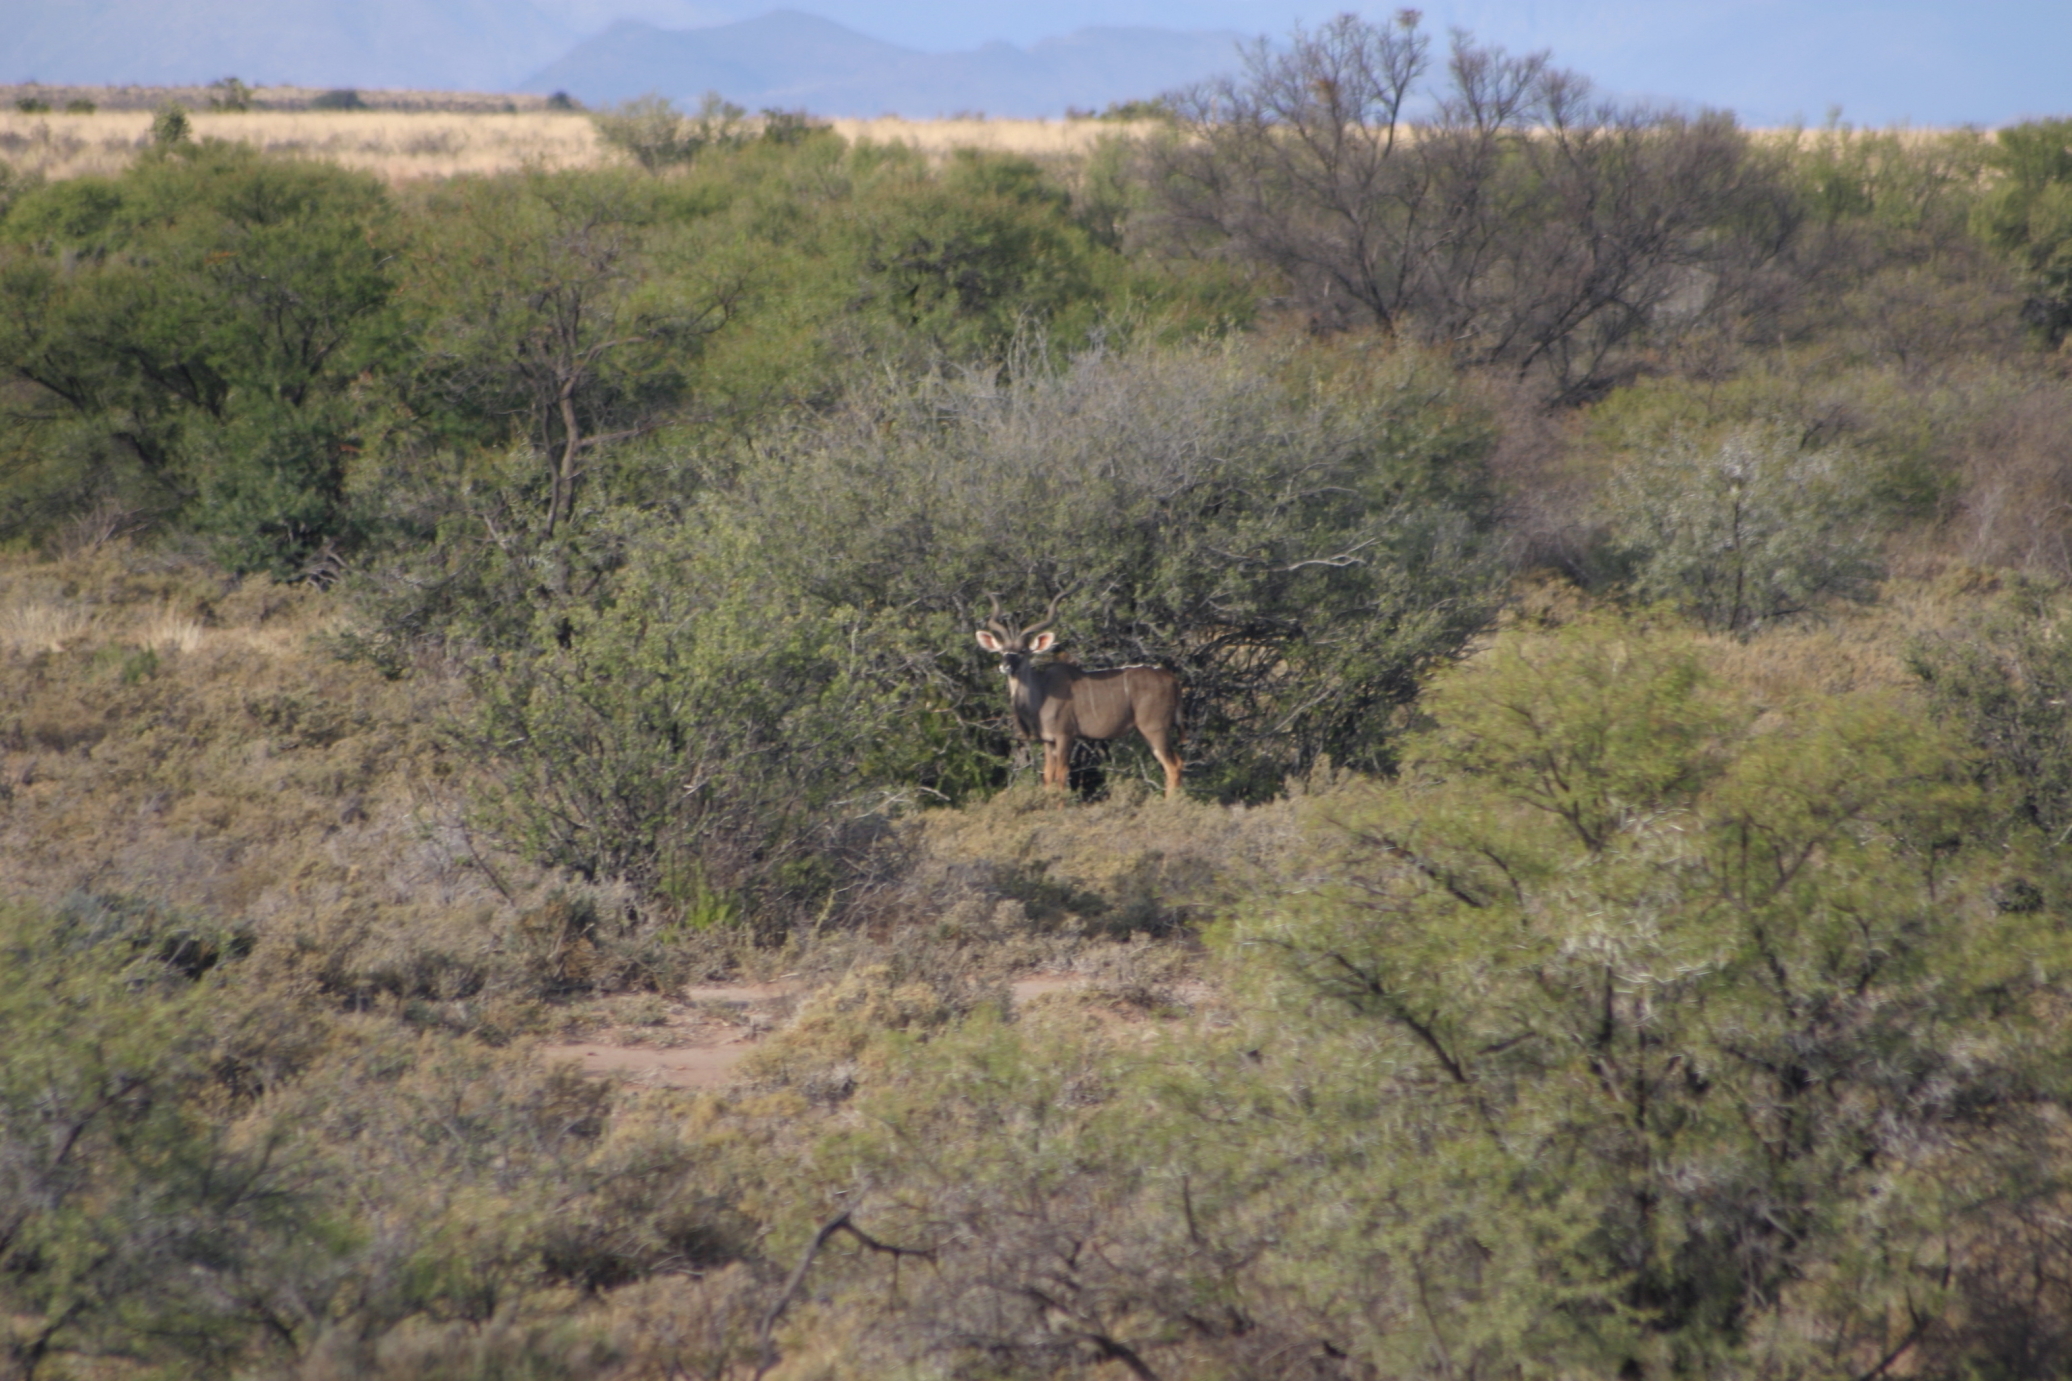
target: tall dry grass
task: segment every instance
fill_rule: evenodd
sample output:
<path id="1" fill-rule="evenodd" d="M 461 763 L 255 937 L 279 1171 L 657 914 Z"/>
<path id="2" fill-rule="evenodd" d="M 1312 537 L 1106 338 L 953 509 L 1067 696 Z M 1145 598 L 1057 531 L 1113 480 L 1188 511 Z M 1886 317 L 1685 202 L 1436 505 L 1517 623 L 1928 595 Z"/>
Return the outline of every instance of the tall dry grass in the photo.
<path id="1" fill-rule="evenodd" d="M 194 136 L 246 143 L 268 151 L 323 158 L 394 181 L 491 173 L 532 166 L 554 169 L 595 165 L 610 157 L 589 120 L 578 115 L 545 112 L 493 113 L 378 111 L 356 112 L 192 113 Z M 151 113 L 123 111 L 85 115 L 0 112 L 0 157 L 20 171 L 53 179 L 118 173 L 150 145 Z"/>
<path id="2" fill-rule="evenodd" d="M 190 114 L 195 137 L 246 143 L 265 150 L 325 159 L 396 182 L 511 171 L 527 167 L 557 169 L 597 166 L 621 157 L 598 139 L 592 121 L 580 114 L 543 111 L 497 112 L 376 110 L 368 111 L 266 111 Z M 25 113 L 0 110 L 0 159 L 24 173 L 55 179 L 118 173 L 150 145 L 152 114 L 147 111 L 104 111 L 91 114 Z M 1089 151 L 1101 137 L 1134 128 L 1112 122 L 966 119 L 933 121 L 885 119 L 832 121 L 845 140 L 905 144 L 938 158 L 964 148 L 1041 157 L 1071 156 Z"/>

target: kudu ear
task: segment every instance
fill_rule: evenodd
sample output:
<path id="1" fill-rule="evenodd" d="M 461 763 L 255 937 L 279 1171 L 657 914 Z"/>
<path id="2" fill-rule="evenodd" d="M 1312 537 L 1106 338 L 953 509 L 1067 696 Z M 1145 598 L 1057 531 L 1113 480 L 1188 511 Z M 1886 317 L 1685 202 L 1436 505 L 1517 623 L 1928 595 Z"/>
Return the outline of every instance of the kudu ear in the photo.
<path id="1" fill-rule="evenodd" d="M 1004 645 L 996 635 L 984 629 L 975 630 L 975 637 L 982 649 L 988 652 L 997 653 L 1004 651 Z"/>
<path id="2" fill-rule="evenodd" d="M 1028 651 L 1032 653 L 1041 653 L 1048 650 L 1056 644 L 1057 640 L 1055 633 L 1046 631 L 1038 634 L 1028 642 Z"/>

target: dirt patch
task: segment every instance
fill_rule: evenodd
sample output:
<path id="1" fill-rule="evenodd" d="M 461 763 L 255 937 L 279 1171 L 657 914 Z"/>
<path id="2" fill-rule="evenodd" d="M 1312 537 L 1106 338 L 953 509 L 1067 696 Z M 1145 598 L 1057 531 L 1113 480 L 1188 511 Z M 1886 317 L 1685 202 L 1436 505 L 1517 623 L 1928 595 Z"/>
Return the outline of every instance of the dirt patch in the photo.
<path id="1" fill-rule="evenodd" d="M 541 1048 L 541 1055 L 550 1061 L 572 1061 L 586 1074 L 625 1076 L 636 1082 L 674 1088 L 713 1088 L 723 1085 L 734 1065 L 754 1047 L 746 1040 L 724 1045 L 694 1045 L 664 1049 L 591 1043 L 549 1045 Z"/>
<path id="2" fill-rule="evenodd" d="M 701 985 L 686 989 L 679 995 L 692 1011 L 636 1034 L 605 1033 L 593 1040 L 542 1045 L 540 1055 L 550 1062 L 573 1062 L 586 1074 L 619 1077 L 650 1086 L 696 1089 L 718 1088 L 727 1084 L 734 1068 L 757 1044 L 760 1037 L 788 1015 L 800 991 L 795 984 L 780 983 Z M 1084 986 L 1086 979 L 1076 975 L 1038 974 L 1015 981 L 1009 986 L 1016 1003 Z M 717 1023 L 700 1015 L 725 1012 L 727 1020 Z"/>

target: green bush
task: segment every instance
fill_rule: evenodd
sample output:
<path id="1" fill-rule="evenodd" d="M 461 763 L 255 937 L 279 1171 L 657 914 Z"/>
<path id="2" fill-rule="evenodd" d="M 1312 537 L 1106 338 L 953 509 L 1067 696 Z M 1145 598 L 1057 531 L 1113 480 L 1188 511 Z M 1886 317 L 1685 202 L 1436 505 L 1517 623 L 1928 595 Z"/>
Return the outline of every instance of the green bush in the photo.
<path id="1" fill-rule="evenodd" d="M 0 1350 L 14 1375 L 51 1374 L 72 1359 L 127 1358 L 208 1375 L 225 1374 L 267 1316 L 273 1281 L 286 1263 L 307 1250 L 322 1255 L 335 1241 L 278 1135 L 242 1135 L 222 1118 L 221 1043 L 208 990 L 188 978 L 207 970 L 200 935 L 181 936 L 132 907 L 87 903 L 52 919 L 11 908 L 0 912 L 0 1023 L 8 1032 L 8 1057 L 0 1065 Z"/>
<path id="2" fill-rule="evenodd" d="M 1065 1371 L 1121 1360 L 1137 1375 L 1272 1375 L 1297 1357 L 1327 1376 L 1852 1374 L 1899 1354 L 1930 1375 L 2049 1376 L 2064 1360 L 2062 1243 L 2040 1226 L 2065 1203 L 2063 1010 L 2072 946 L 2050 916 L 1994 906 L 1987 884 L 1998 866 L 1958 746 L 1888 694 L 1753 707 L 1709 674 L 1688 644 L 1613 622 L 1512 635 L 1437 681 L 1402 780 L 1318 801 L 1302 887 L 1265 889 L 1219 940 L 1238 999 L 1210 1021 L 1151 1035 L 1033 1007 L 1013 1026 L 987 1020 L 858 1055 L 864 1134 L 828 1138 L 819 1171 L 877 1239 L 933 1255 L 893 1293 L 877 1258 L 826 1263 L 823 1286 L 845 1302 L 863 1372 L 962 1366 Z"/>
<path id="3" fill-rule="evenodd" d="M 184 107 L 174 102 L 162 108 L 154 114 L 151 130 L 154 146 L 162 150 L 175 148 L 189 141 L 191 137 L 191 121 Z"/>
<path id="4" fill-rule="evenodd" d="M 369 406 L 360 379 L 396 342 L 389 308 L 395 257 L 386 197 L 377 181 L 328 166 L 265 158 L 240 146 L 205 144 L 146 159 L 117 179 L 54 183 L 15 202 L 0 229 L 0 358 L 19 380 L 0 417 L 10 443 L 39 458 L 15 522 L 32 522 L 105 498 L 186 523 L 213 539 L 232 569 L 294 572 L 327 541 L 347 540 L 354 529 L 344 481 Z"/>
<path id="5" fill-rule="evenodd" d="M 2029 278 L 2034 289 L 2023 310 L 2024 319 L 2053 348 L 2072 331 L 2072 118 L 2029 122 L 1999 130 L 1987 160 L 1999 179 L 1977 206 L 1975 223 L 1988 242 L 2012 257 Z"/>
<path id="6" fill-rule="evenodd" d="M 611 599 L 595 610 L 568 605 L 544 609 L 529 645 L 500 651 L 478 667 L 480 742 L 502 769 L 483 799 L 482 819 L 495 835 L 531 858 L 590 877 L 624 878 L 686 913 L 735 914 L 743 900 L 750 915 L 774 927 L 826 906 L 839 882 L 844 822 L 867 826 L 874 795 L 901 759 L 898 688 L 873 683 L 856 648 L 861 622 L 847 610 L 803 605 L 742 578 L 738 536 L 709 530 L 692 535 L 656 534 L 636 541 Z"/>
<path id="7" fill-rule="evenodd" d="M 1631 592 L 1643 601 L 1673 603 L 1708 627 L 1742 633 L 1806 612 L 1827 599 L 1867 599 L 1880 573 L 1867 479 L 1860 459 L 1840 449 L 1807 450 L 1776 432 L 1754 431 L 1732 436 L 1714 450 L 1684 444 L 1630 459 L 1612 473 L 1604 501 L 1608 530 L 1629 563 Z"/>
<path id="8" fill-rule="evenodd" d="M 667 98 L 651 93 L 590 115 L 601 141 L 631 157 L 642 168 L 651 173 L 692 163 L 707 150 L 737 146 L 749 136 L 744 122 L 746 111 L 722 99 L 716 92 L 707 92 L 694 115 L 683 114 Z"/>
<path id="9" fill-rule="evenodd" d="M 1091 354 L 1057 370 L 1038 364 L 1008 381 L 973 379 L 860 395 L 841 417 L 767 441 L 762 457 L 709 505 L 754 535 L 758 582 L 861 613 L 871 630 L 860 646 L 894 679 L 939 701 L 961 747 L 921 782 L 954 795 L 969 787 L 961 755 L 992 745 L 1005 697 L 969 637 L 996 594 L 1026 622 L 1057 592 L 1080 591 L 1062 606 L 1065 637 L 1086 665 L 1157 661 L 1177 669 L 1187 689 L 1186 732 L 1203 787 L 1225 798 L 1267 795 L 1323 759 L 1371 770 L 1388 765 L 1394 732 L 1424 670 L 1452 655 L 1488 614 L 1492 575 L 1483 541 L 1491 505 L 1481 463 L 1488 432 L 1426 360 L 1409 353 L 1359 361 L 1298 353 L 1278 358 L 1200 348 Z"/>
<path id="10" fill-rule="evenodd" d="M 622 877 L 684 912 L 710 913 L 715 894 L 772 928 L 844 910 L 880 863 L 870 847 L 888 807 L 965 797 L 1003 782 L 1011 749 L 998 675 L 970 641 L 995 592 L 1032 619 L 1046 595 L 1075 587 L 1063 624 L 1087 663 L 1163 661 L 1186 683 L 1188 753 L 1203 789 L 1222 798 L 1265 798 L 1320 763 L 1385 768 L 1422 675 L 1455 654 L 1490 613 L 1494 572 L 1482 543 L 1489 501 L 1480 466 L 1486 431 L 1423 360 L 1406 354 L 1350 369 L 1297 354 L 1271 372 L 1235 352 L 1198 350 L 1092 355 L 1057 371 L 1040 365 L 1007 384 L 984 379 L 862 390 L 822 423 L 770 431 L 721 482 L 665 519 L 623 513 L 536 559 L 497 566 L 512 598 L 450 627 L 480 639 L 473 677 L 484 707 L 472 741 L 499 769 L 481 804 L 493 832 L 533 859 L 595 878 Z"/>
<path id="11" fill-rule="evenodd" d="M 1926 689 L 1933 712 L 1976 746 L 1978 779 L 1991 791 L 1996 817 L 2004 821 L 2014 863 L 2040 845 L 2041 857 L 2032 860 L 2055 889 L 2062 864 L 2057 863 L 2072 827 L 2072 720 L 2064 711 L 2072 699 L 2072 646 L 2068 646 L 2063 604 L 2048 587 L 2021 581 L 2001 600 L 2000 607 L 1968 627 L 1916 639 L 1908 650 L 1908 663 Z"/>

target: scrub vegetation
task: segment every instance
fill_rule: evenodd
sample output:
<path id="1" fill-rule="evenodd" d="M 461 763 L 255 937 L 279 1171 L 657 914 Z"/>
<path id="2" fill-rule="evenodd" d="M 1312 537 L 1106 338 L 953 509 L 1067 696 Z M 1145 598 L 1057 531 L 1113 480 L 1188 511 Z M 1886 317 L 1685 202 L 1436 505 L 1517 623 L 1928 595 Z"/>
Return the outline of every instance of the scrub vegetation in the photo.
<path id="1" fill-rule="evenodd" d="M 238 110 L 157 119 L 106 173 L 0 181 L 0 1376 L 31 1378 L 1088 1378 L 2056 1378 L 2072 1367 L 2072 459 L 2072 121 L 1966 132 L 1740 131 L 1730 119 L 1608 104 L 1546 60 L 1433 41 L 1409 18 L 1334 22 L 1044 156 L 873 142 L 795 116 L 647 103 L 563 119 L 592 141 L 586 163 L 404 180 L 214 135 Z M 1044 790 L 973 630 L 997 605 L 1024 624 L 1048 609 L 1081 665 L 1167 665 L 1184 684 L 1184 801 L 1137 742 L 1084 746 L 1068 794 Z M 588 1075 L 553 1049 L 653 1050 L 747 1051 L 705 1088 Z"/>

